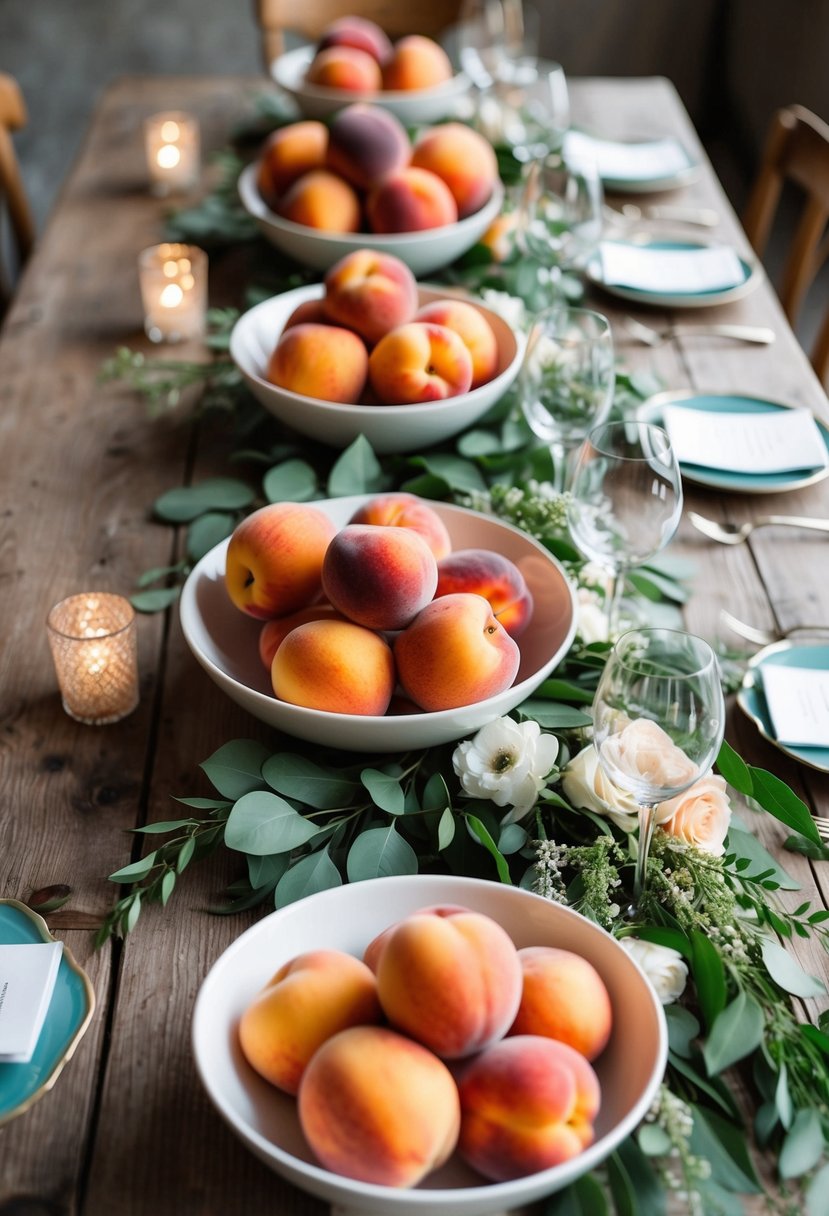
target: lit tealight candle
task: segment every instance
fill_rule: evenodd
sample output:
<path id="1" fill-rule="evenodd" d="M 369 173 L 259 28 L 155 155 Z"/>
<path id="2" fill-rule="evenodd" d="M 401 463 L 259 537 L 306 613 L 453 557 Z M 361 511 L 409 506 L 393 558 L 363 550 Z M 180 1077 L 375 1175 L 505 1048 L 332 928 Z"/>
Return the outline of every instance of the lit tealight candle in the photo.
<path id="1" fill-rule="evenodd" d="M 139 256 L 139 277 L 144 313 L 145 334 L 154 342 L 177 342 L 200 336 L 205 331 L 207 300 L 207 255 L 197 247 L 173 243 L 166 243 L 145 249 Z"/>
<path id="2" fill-rule="evenodd" d="M 179 111 L 154 115 L 145 121 L 145 145 L 149 179 L 153 192 L 160 195 L 185 191 L 192 188 L 198 180 L 200 155 L 198 121 L 193 117 Z"/>
<path id="3" fill-rule="evenodd" d="M 69 716 L 83 723 L 100 725 L 119 721 L 137 707 L 139 699 L 135 613 L 129 601 L 120 596 L 104 593 L 83 593 L 65 599 L 53 607 L 47 619 L 48 635 L 64 709 Z"/>

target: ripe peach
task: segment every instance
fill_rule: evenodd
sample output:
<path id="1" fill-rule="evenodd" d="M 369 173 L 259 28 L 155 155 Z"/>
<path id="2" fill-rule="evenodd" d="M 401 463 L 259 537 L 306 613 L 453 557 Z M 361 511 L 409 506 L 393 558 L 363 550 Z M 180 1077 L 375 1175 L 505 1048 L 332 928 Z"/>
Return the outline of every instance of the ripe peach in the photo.
<path id="1" fill-rule="evenodd" d="M 433 171 L 446 182 L 457 203 L 459 217 L 463 218 L 479 210 L 489 198 L 498 178 L 497 160 L 492 146 L 477 132 L 462 123 L 450 122 L 427 129 L 415 144 L 411 160 L 411 165 Z"/>
<path id="2" fill-rule="evenodd" d="M 290 124 L 275 131 L 268 139 L 260 156 L 257 173 L 257 184 L 261 194 L 268 206 L 274 209 L 280 196 L 300 177 L 311 170 L 324 168 L 329 133 L 323 123 L 309 120 Z"/>
<path id="3" fill-rule="evenodd" d="M 335 713 L 380 716 L 385 713 L 395 687 L 395 670 L 391 649 L 380 635 L 352 622 L 331 619 L 312 621 L 294 628 L 281 643 L 273 659 L 271 674 L 274 693 L 278 699 L 297 705 Z"/>
<path id="4" fill-rule="evenodd" d="M 493 919 L 474 911 L 436 908 L 408 916 L 392 928 L 376 959 L 378 995 L 386 1017 L 395 1028 L 415 1038 L 443 1058 L 456 1059 L 472 1055 L 503 1036 L 512 1023 L 521 996 L 521 970 L 515 946 L 506 931 Z"/>
<path id="5" fill-rule="evenodd" d="M 243 1014 L 239 1024 L 240 1045 L 249 1064 L 268 1081 L 291 1094 L 296 1094 L 305 1068 L 317 1049 L 333 1035 L 351 1026 L 378 1023 L 382 1017 L 374 975 L 364 963 L 342 951 L 321 949 L 301 954 L 282 966 Z"/>
<path id="6" fill-rule="evenodd" d="M 592 964 L 578 954 L 559 948 L 539 946 L 524 948 L 518 952 L 523 974 L 523 991 L 521 1003 L 510 1033 L 516 1035 L 539 1035 L 566 1043 L 591 1061 L 606 1047 L 611 1032 L 613 1016 L 611 1003 L 605 984 Z"/>
<path id="7" fill-rule="evenodd" d="M 423 305 L 416 314 L 416 320 L 424 320 L 443 325 L 457 333 L 465 343 L 472 357 L 473 373 L 472 385 L 473 389 L 493 378 L 498 368 L 498 344 L 492 327 L 482 312 L 472 304 L 462 300 L 448 298 Z"/>
<path id="8" fill-rule="evenodd" d="M 499 263 L 505 261 L 513 251 L 517 234 L 519 213 L 517 209 L 499 214 L 481 238 L 480 243 L 490 250 L 494 262 Z"/>
<path id="9" fill-rule="evenodd" d="M 517 645 L 493 614 L 488 601 L 477 595 L 460 593 L 441 597 L 429 604 L 395 640 L 394 650 L 398 673 L 405 694 L 427 711 L 437 711 L 471 704 L 495 695 L 513 684 L 519 666 L 520 653 Z"/>
<path id="10" fill-rule="evenodd" d="M 300 324 L 308 322 L 318 324 L 332 324 L 324 311 L 322 299 L 305 300 L 297 306 L 289 316 L 283 327 L 283 333 L 288 329 Z"/>
<path id="11" fill-rule="evenodd" d="M 553 1167 L 577 1155 L 594 1140 L 593 1122 L 600 1107 L 600 1085 L 590 1064 L 578 1053 L 564 1044 L 538 1036 L 522 1035 L 494 1043 L 466 1066 L 458 1081 L 462 1112 L 462 1122 L 458 1150 L 463 1159 L 491 1181 L 507 1181 Z"/>
<path id="12" fill-rule="evenodd" d="M 369 190 L 386 177 L 407 164 L 411 153 L 410 141 L 403 125 L 394 115 L 378 106 L 355 104 L 345 108 L 336 115 L 331 123 L 327 151 L 327 166 L 358 189 Z"/>
<path id="13" fill-rule="evenodd" d="M 226 557 L 225 581 L 230 598 L 237 607 L 251 616 L 263 620 L 293 612 L 318 598 L 321 588 L 321 572 L 324 554 L 336 530 L 331 520 L 319 509 L 307 504 L 286 502 L 267 505 L 249 515 L 238 524 L 229 541 Z"/>
<path id="14" fill-rule="evenodd" d="M 438 567 L 438 586 L 435 597 L 464 592 L 481 595 L 488 601 L 496 618 L 513 638 L 520 636 L 530 621 L 533 609 L 533 600 L 523 575 L 511 560 L 491 550 L 467 549 L 455 551 L 440 561 Z"/>
<path id="15" fill-rule="evenodd" d="M 292 222 L 316 229 L 333 232 L 356 232 L 360 229 L 362 217 L 359 199 L 351 186 L 340 177 L 324 169 L 317 169 L 307 173 L 295 181 L 278 203 L 277 214 Z"/>
<path id="16" fill-rule="evenodd" d="M 400 922 L 395 922 L 374 938 L 365 949 L 363 956 L 364 963 L 376 974 L 380 955 L 390 937 Z M 445 904 L 441 905 L 433 905 L 416 910 L 418 915 L 435 915 L 445 917 L 460 912 L 470 912 L 468 908 L 462 905 Z"/>
<path id="17" fill-rule="evenodd" d="M 390 40 L 383 30 L 374 22 L 363 17 L 351 15 L 342 17 L 332 22 L 326 29 L 320 39 L 317 49 L 322 51 L 330 46 L 350 46 L 363 51 L 373 57 L 381 65 L 391 57 L 393 48 Z"/>
<path id="18" fill-rule="evenodd" d="M 440 400 L 466 393 L 472 382 L 472 358 L 461 338 L 449 328 L 428 322 L 414 321 L 394 329 L 379 341 L 369 358 L 369 379 L 376 393 L 385 404 L 409 404 L 424 401 Z"/>
<path id="19" fill-rule="evenodd" d="M 368 355 L 362 340 L 350 330 L 337 326 L 305 322 L 291 327 L 283 332 L 268 362 L 266 377 L 273 384 L 304 396 L 333 402 L 352 403 L 358 401 L 366 380 Z"/>
<path id="20" fill-rule="evenodd" d="M 335 45 L 317 52 L 306 73 L 306 83 L 356 93 L 373 93 L 382 88 L 382 75 L 379 65 L 374 57 L 362 50 L 351 46 Z"/>
<path id="21" fill-rule="evenodd" d="M 411 1187 L 447 1160 L 456 1145 L 460 1116 L 457 1087 L 446 1065 L 418 1043 L 383 1027 L 364 1026 L 343 1030 L 321 1046 L 306 1069 L 298 1094 L 298 1116 L 307 1141 L 325 1169 L 366 1182 L 395 1187 Z"/>
<path id="22" fill-rule="evenodd" d="M 260 659 L 267 671 L 271 671 L 273 658 L 279 646 L 286 636 L 295 628 L 310 621 L 331 619 L 344 620 L 345 618 L 335 610 L 331 604 L 324 602 L 308 606 L 286 616 L 272 619 L 265 622 L 260 633 L 258 646 Z"/>
<path id="23" fill-rule="evenodd" d="M 397 40 L 392 57 L 384 66 L 382 76 L 384 89 L 406 91 L 432 88 L 451 79 L 453 74 L 452 65 L 445 51 L 433 39 L 420 35 L 410 35 Z"/>
<path id="24" fill-rule="evenodd" d="M 447 556 L 451 550 L 451 541 L 448 530 L 439 515 L 427 502 L 413 494 L 398 491 L 374 496 L 353 514 L 348 523 L 406 527 L 419 533 L 429 546 L 437 560 Z"/>
<path id="25" fill-rule="evenodd" d="M 339 531 L 328 546 L 323 564 L 323 587 L 326 595 L 336 609 L 360 625 L 377 630 L 398 630 L 408 624 L 432 599 L 437 581 L 437 563 L 426 541 L 412 529 L 368 525 L 350 524 Z"/>
<path id="26" fill-rule="evenodd" d="M 363 249 L 347 254 L 328 270 L 324 279 L 325 290 L 324 305 L 326 315 L 337 324 L 351 328 L 372 345 L 391 330 L 411 320 L 417 308 L 418 296 L 415 278 L 408 266 L 395 256 Z"/>
<path id="27" fill-rule="evenodd" d="M 366 204 L 366 214 L 371 231 L 378 234 L 402 233 L 432 229 L 455 223 L 458 218 L 457 206 L 449 187 L 436 174 L 424 169 L 405 167 L 389 174 L 369 194 Z"/>

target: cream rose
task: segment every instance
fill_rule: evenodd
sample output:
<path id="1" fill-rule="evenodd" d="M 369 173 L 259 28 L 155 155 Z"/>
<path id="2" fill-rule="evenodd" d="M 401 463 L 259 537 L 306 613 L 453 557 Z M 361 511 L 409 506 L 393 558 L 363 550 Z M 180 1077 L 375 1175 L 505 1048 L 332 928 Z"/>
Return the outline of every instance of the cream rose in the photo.
<path id="1" fill-rule="evenodd" d="M 631 936 L 620 939 L 619 943 L 631 956 L 643 971 L 660 1001 L 663 1005 L 673 1003 L 682 995 L 687 981 L 688 969 L 680 953 L 674 949 L 653 943 Z"/>
<path id="2" fill-rule="evenodd" d="M 692 781 L 696 772 L 696 766 L 657 723 L 645 718 L 639 718 L 630 722 L 621 730 L 605 739 L 602 745 L 602 757 L 610 767 L 642 787 L 642 792 L 646 794 L 650 789 L 681 788 Z"/>
<path id="3" fill-rule="evenodd" d="M 591 744 L 571 759 L 563 771 L 561 781 L 565 796 L 574 807 L 587 809 L 612 820 L 622 831 L 629 832 L 636 828 L 638 821 L 638 808 L 633 794 L 617 789 L 601 769 L 595 747 Z"/>
<path id="4" fill-rule="evenodd" d="M 731 810 L 725 779 L 709 771 L 706 775 L 681 794 L 661 804 L 658 810 L 658 821 L 664 831 L 715 856 L 721 856 L 724 852 L 724 841 L 730 824 Z"/>
<path id="5" fill-rule="evenodd" d="M 608 619 L 598 594 L 582 586 L 577 592 L 578 612 L 578 619 L 577 632 L 584 642 L 588 645 L 595 642 L 603 642 L 608 640 Z"/>

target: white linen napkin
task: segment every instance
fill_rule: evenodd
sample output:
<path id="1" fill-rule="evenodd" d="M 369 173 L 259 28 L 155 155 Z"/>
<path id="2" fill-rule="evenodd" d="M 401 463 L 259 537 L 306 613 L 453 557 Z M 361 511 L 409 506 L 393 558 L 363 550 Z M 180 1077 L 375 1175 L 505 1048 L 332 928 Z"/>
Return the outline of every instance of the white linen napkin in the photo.
<path id="1" fill-rule="evenodd" d="M 829 670 L 801 668 L 768 663 L 762 668 L 761 677 L 767 705 L 777 741 L 791 746 L 813 747 L 829 747 Z"/>
<path id="2" fill-rule="evenodd" d="M 63 948 L 62 942 L 47 943 L 0 944 L 0 1063 L 24 1063 L 32 1058 L 53 993 Z"/>
<path id="3" fill-rule="evenodd" d="M 813 415 L 806 408 L 788 408 L 766 413 L 711 412 L 684 407 L 680 404 L 669 404 L 663 408 L 663 423 L 679 462 L 732 472 L 764 474 L 823 468 L 829 463 L 829 453 Z"/>
<path id="4" fill-rule="evenodd" d="M 737 286 L 745 281 L 744 268 L 735 250 L 727 246 L 695 246 L 682 249 L 665 249 L 625 242 L 603 241 L 600 247 L 602 281 L 607 285 L 623 286 L 659 294 L 694 294 Z"/>
<path id="5" fill-rule="evenodd" d="M 690 163 L 687 153 L 677 139 L 670 137 L 633 143 L 598 138 L 581 131 L 570 130 L 566 135 L 564 147 L 566 160 L 575 164 L 584 159 L 592 160 L 596 165 L 600 178 L 612 180 L 648 181 L 670 177 L 688 168 Z"/>

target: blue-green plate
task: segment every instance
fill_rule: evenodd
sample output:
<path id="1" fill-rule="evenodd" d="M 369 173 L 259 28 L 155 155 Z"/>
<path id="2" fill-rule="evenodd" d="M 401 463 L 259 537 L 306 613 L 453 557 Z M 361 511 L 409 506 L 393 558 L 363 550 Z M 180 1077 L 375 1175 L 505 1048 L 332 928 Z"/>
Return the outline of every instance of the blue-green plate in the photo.
<path id="1" fill-rule="evenodd" d="M 766 647 L 757 653 L 750 661 L 737 697 L 738 704 L 743 711 L 756 725 L 761 734 L 779 750 L 801 763 L 823 772 L 829 772 L 829 747 L 795 747 L 779 742 L 775 736 L 762 685 L 762 671 L 765 666 L 772 665 L 822 670 L 829 670 L 829 645 L 800 643 L 784 640 Z"/>
<path id="2" fill-rule="evenodd" d="M 684 479 L 707 487 L 736 493 L 767 494 L 799 489 L 829 477 L 829 466 L 816 466 L 810 469 L 757 474 L 709 468 L 681 462 L 680 467 Z M 771 401 L 764 398 L 730 393 L 698 393 L 684 391 L 661 393 L 645 401 L 638 411 L 638 417 L 645 421 L 662 425 L 664 405 L 675 404 L 704 413 L 731 413 L 766 414 L 793 407 L 784 403 Z M 821 420 L 816 418 L 821 437 L 829 453 L 829 429 Z"/>
<path id="3" fill-rule="evenodd" d="M 643 305 L 651 305 L 668 308 L 703 308 L 728 303 L 743 297 L 755 288 L 763 278 L 762 266 L 753 255 L 738 255 L 743 275 L 742 281 L 732 286 L 702 292 L 672 291 L 651 291 L 630 286 L 604 282 L 600 249 L 590 260 L 586 269 L 587 278 L 594 284 L 610 294 Z M 669 239 L 659 240 L 642 238 L 630 241 L 615 241 L 611 243 L 667 251 L 694 250 L 709 247 L 712 242 L 695 239 Z"/>
<path id="4" fill-rule="evenodd" d="M 702 167 L 700 162 L 694 158 L 682 142 L 676 139 L 685 163 L 672 170 L 651 175 L 615 174 L 599 171 L 605 190 L 615 193 L 638 194 L 666 191 L 684 186 L 699 176 Z M 652 137 L 648 138 L 620 140 L 611 139 L 607 142 L 622 144 L 635 148 L 661 141 L 661 137 Z M 596 132 L 581 128 L 581 134 L 600 140 L 605 138 Z M 565 156 L 568 140 L 565 136 Z"/>
<path id="5" fill-rule="evenodd" d="M 94 991 L 88 978 L 64 944 L 53 995 L 33 1057 L 28 1063 L 0 1063 L 0 1126 L 25 1111 L 52 1087 L 64 1066 L 73 1054 L 91 1019 L 95 1004 Z M 44 920 L 23 904 L 11 899 L 0 899 L 0 944 L 22 944 L 54 941 Z"/>

